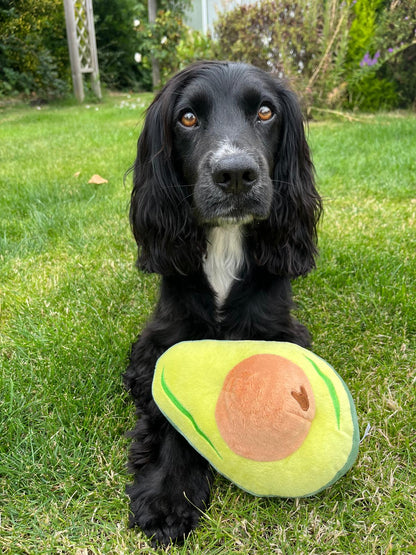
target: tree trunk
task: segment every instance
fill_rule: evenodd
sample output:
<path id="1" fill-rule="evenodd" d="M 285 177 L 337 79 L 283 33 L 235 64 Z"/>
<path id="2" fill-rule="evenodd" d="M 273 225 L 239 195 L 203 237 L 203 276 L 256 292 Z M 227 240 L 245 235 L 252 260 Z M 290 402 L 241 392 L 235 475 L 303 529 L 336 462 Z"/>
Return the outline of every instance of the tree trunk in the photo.
<path id="1" fill-rule="evenodd" d="M 158 89 L 160 86 L 160 72 L 159 61 L 152 54 L 151 58 L 152 70 L 152 77 L 153 89 Z M 155 23 L 157 10 L 157 0 L 148 0 L 148 19 L 150 24 Z"/>

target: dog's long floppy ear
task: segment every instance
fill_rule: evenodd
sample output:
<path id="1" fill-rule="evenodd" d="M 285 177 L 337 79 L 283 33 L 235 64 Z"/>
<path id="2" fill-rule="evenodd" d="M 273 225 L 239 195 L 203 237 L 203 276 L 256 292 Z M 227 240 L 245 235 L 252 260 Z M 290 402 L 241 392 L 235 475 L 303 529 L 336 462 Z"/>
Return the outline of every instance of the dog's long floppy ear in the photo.
<path id="1" fill-rule="evenodd" d="M 145 271 L 168 275 L 181 274 L 186 275 L 196 270 L 201 264 L 202 239 L 199 231 L 194 222 L 186 192 L 179 182 L 174 167 L 172 156 L 172 117 L 177 90 L 181 86 L 180 77 L 176 77 L 167 84 L 157 96 L 148 109 L 143 130 L 138 140 L 137 155 L 134 167 L 133 186 L 130 209 L 130 221 L 138 247 L 138 267 Z"/>
<path id="2" fill-rule="evenodd" d="M 267 267 L 272 273 L 293 277 L 304 275 L 315 266 L 316 246 L 316 228 L 321 212 L 321 199 L 315 187 L 314 169 L 308 144 L 305 137 L 302 113 L 295 94 L 279 84 L 276 90 L 282 110 L 279 145 L 275 160 L 274 177 L 274 196 L 270 215 L 268 219 L 259 223 L 256 235 L 256 247 L 258 263 Z"/>

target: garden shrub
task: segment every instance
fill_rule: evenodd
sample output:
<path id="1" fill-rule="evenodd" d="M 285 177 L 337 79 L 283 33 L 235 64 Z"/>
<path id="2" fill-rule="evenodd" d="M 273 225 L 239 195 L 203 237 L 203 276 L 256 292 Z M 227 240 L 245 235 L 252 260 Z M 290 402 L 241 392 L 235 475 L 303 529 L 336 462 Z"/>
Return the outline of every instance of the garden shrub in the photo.
<path id="1" fill-rule="evenodd" d="M 373 43 L 373 50 L 380 53 L 379 63 L 375 67 L 378 76 L 395 83 L 397 92 L 397 102 L 400 107 L 413 106 L 416 110 L 416 0 L 393 0 L 387 6 L 380 16 Z"/>
<path id="2" fill-rule="evenodd" d="M 394 107 L 397 103 L 397 97 L 395 84 L 378 76 L 374 66 L 379 62 L 380 51 L 376 51 L 374 55 L 370 54 L 372 47 L 377 27 L 378 13 L 382 8 L 384 0 L 356 0 L 353 5 L 353 16 L 348 35 L 348 47 L 345 71 L 347 86 L 344 104 L 348 107 L 372 111 L 384 108 L 388 109 Z"/>
<path id="3" fill-rule="evenodd" d="M 68 82 L 70 74 L 63 5 L 62 0 L 16 0 L 12 1 L 2 0 L 0 4 L 0 34 L 1 38 L 0 53 L 0 95 L 17 93 L 32 94 L 45 99 L 63 95 L 68 91 Z"/>
<path id="4" fill-rule="evenodd" d="M 137 14 L 137 0 L 94 0 L 93 5 L 95 21 L 95 28 L 100 76 L 100 80 L 112 89 L 128 89 L 147 88 L 149 84 L 149 74 L 141 65 L 137 64 L 134 58 L 136 51 L 136 34 L 134 24 Z"/>
<path id="5" fill-rule="evenodd" d="M 398 106 L 407 107 L 415 104 L 416 92 L 416 0 L 393 0 L 385 6 L 380 0 L 357 0 L 355 7 L 355 18 L 352 23 L 349 35 L 349 54 L 347 66 L 348 84 L 348 96 L 346 106 L 366 110 L 390 109 Z"/>
<path id="6" fill-rule="evenodd" d="M 256 4 L 242 5 L 220 15 L 215 27 L 218 38 L 217 53 L 222 58 L 250 63 L 290 80 L 303 95 L 308 103 L 325 103 L 334 92 L 339 83 L 338 75 L 342 70 L 343 63 L 345 58 L 349 11 L 349 3 L 339 0 L 330 0 L 326 3 L 318 2 L 283 0 L 277 2 L 270 0 L 265 0 Z"/>
<path id="7" fill-rule="evenodd" d="M 162 84 L 175 72 L 196 60 L 214 57 L 251 63 L 288 79 L 303 96 L 306 104 L 331 108 L 343 107 L 369 110 L 416 106 L 416 0 L 265 0 L 235 7 L 219 14 L 215 28 L 216 42 L 199 32 L 190 30 L 183 22 L 190 0 L 159 0 L 156 23 L 148 24 L 147 3 L 134 0 L 94 0 L 97 42 L 101 81 L 116 89 L 135 88 L 148 89 L 152 88 L 151 57 L 159 62 Z M 0 0 L 0 95 L 20 93 L 47 99 L 65 94 L 71 90 L 71 77 L 63 5 L 62 0 Z"/>
<path id="8" fill-rule="evenodd" d="M 185 32 L 184 37 L 179 42 L 176 50 L 179 61 L 179 69 L 183 69 L 188 65 L 196 61 L 212 59 L 214 56 L 212 40 L 210 34 L 206 35 L 201 32 L 188 28 Z"/>
<path id="9" fill-rule="evenodd" d="M 329 0 L 325 1 L 293 0 L 265 0 L 257 3 L 238 6 L 221 14 L 214 28 L 219 39 L 215 53 L 222 58 L 251 63 L 291 80 L 308 105 L 323 106 L 328 108 L 341 107 L 370 110 L 385 109 L 415 104 L 416 86 L 416 0 Z"/>
<path id="10" fill-rule="evenodd" d="M 383 109 L 388 110 L 396 107 L 398 103 L 397 88 L 394 82 L 384 78 L 380 78 L 374 70 L 367 73 L 361 72 L 350 80 L 347 91 L 348 95 L 344 102 L 344 106 L 348 108 L 358 109 L 371 112 Z"/>
<path id="11" fill-rule="evenodd" d="M 266 0 L 260 3 L 244 5 L 239 5 L 234 9 L 221 14 L 215 26 L 215 31 L 218 38 L 218 53 L 222 58 L 249 63 L 266 70 L 270 70 L 287 78 L 296 79 L 301 75 L 311 73 L 311 67 L 317 60 L 320 51 L 319 38 L 322 22 L 318 14 L 314 22 L 301 2 L 295 3 L 290 0 L 284 0 L 277 2 L 270 0 Z"/>
<path id="12" fill-rule="evenodd" d="M 0 0 L 0 95 L 20 93 L 47 99 L 64 95 L 72 90 L 70 65 L 67 40 L 63 0 Z M 147 72 L 135 62 L 134 57 L 136 50 L 136 34 L 134 30 L 134 21 L 136 10 L 136 0 L 97 0 L 93 3 L 100 76 L 101 82 L 112 88 L 144 88 L 149 82 Z"/>
<path id="13" fill-rule="evenodd" d="M 206 35 L 190 28 L 185 24 L 186 11 L 190 8 L 191 0 L 159 0 L 156 21 L 152 24 L 148 23 L 147 4 L 138 5 L 136 32 L 136 60 L 150 76 L 152 64 L 151 59 L 154 58 L 159 62 L 161 86 L 177 71 L 196 61 L 214 58 L 213 44 L 210 34 Z M 149 76 L 149 85 L 151 80 Z"/>
<path id="14" fill-rule="evenodd" d="M 352 8 L 354 16 L 352 19 L 348 34 L 348 63 L 357 61 L 359 63 L 363 57 L 363 53 L 367 52 L 370 47 L 376 30 L 377 12 L 382 7 L 384 0 L 356 0 L 353 4 Z"/>

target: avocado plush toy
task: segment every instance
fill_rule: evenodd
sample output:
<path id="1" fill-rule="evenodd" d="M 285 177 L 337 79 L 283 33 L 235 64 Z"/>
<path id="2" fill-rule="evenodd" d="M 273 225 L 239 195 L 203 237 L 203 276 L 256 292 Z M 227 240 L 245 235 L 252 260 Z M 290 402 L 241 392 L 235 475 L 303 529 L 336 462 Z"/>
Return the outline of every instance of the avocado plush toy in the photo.
<path id="1" fill-rule="evenodd" d="M 178 343 L 163 354 L 157 362 L 153 384 L 153 396 L 160 409 L 177 430 L 222 474 L 243 489 L 258 496 L 302 497 L 316 494 L 336 481 L 352 466 L 358 454 L 359 434 L 355 406 L 347 386 L 331 366 L 312 352 L 291 343 L 256 341 L 225 341 L 203 340 Z"/>

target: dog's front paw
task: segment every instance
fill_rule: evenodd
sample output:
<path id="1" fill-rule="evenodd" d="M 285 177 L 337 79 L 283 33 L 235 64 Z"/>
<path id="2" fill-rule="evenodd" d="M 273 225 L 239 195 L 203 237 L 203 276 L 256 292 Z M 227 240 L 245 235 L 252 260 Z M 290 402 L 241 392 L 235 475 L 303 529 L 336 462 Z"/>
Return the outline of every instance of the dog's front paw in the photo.
<path id="1" fill-rule="evenodd" d="M 207 506 L 209 495 L 209 485 L 208 480 L 200 484 L 201 488 L 198 492 L 192 492 L 180 491 L 179 484 L 171 483 L 158 491 L 152 488 L 152 484 L 143 476 L 142 480 L 131 485 L 127 489 L 131 502 L 130 526 L 139 526 L 144 533 L 155 543 L 166 545 L 173 541 L 181 542 L 196 527 L 202 511 Z"/>

